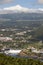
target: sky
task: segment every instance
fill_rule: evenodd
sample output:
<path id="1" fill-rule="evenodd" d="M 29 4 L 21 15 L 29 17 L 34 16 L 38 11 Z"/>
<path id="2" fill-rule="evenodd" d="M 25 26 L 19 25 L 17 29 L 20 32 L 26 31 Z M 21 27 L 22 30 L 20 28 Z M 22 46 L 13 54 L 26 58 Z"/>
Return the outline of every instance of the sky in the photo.
<path id="1" fill-rule="evenodd" d="M 43 0 L 0 0 L 0 8 L 5 8 L 18 5 L 23 6 L 21 7 L 33 8 L 37 9 L 38 8 L 43 8 Z"/>

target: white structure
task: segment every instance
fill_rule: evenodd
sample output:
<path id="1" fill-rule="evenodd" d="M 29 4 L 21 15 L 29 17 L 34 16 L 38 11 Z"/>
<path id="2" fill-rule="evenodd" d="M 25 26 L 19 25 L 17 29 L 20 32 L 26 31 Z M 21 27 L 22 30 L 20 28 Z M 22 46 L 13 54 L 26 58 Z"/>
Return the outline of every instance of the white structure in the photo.
<path id="1" fill-rule="evenodd" d="M 15 50 L 9 49 L 11 50 L 5 50 L 4 53 L 7 54 L 12 54 L 17 55 L 22 51 L 20 50 Z"/>
<path id="2" fill-rule="evenodd" d="M 31 48 L 32 52 L 36 53 L 40 53 L 40 50 L 38 50 L 33 47 Z"/>
<path id="3" fill-rule="evenodd" d="M 35 49 L 37 48 L 31 47 L 26 49 L 31 49 L 32 52 L 36 53 L 40 53 L 40 50 Z"/>

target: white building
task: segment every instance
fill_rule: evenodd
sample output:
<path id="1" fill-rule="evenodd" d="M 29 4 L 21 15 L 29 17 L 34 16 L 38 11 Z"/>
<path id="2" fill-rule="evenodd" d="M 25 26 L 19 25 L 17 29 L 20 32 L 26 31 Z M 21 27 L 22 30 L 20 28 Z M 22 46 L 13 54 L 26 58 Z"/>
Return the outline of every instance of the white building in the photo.
<path id="1" fill-rule="evenodd" d="M 3 52 L 6 54 L 11 54 L 18 55 L 21 51 L 22 50 L 18 50 L 8 49 Z"/>

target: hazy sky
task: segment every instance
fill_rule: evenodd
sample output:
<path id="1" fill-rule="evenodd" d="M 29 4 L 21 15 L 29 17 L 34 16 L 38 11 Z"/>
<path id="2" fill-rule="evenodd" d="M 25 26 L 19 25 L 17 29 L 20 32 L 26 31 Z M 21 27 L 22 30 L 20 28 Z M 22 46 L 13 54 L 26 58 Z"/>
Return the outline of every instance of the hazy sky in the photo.
<path id="1" fill-rule="evenodd" d="M 0 0 L 0 8 L 10 7 L 11 6 L 20 5 L 24 7 L 31 8 L 43 8 L 43 0 Z"/>

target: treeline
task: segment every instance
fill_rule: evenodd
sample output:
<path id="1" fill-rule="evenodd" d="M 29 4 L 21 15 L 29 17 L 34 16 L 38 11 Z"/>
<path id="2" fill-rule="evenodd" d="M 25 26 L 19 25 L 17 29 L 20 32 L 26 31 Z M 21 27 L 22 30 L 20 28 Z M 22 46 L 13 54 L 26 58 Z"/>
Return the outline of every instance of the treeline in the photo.
<path id="1" fill-rule="evenodd" d="M 5 54 L 0 54 L 0 65 L 43 65 L 43 62 L 41 62 L 38 60 L 31 59 L 23 58 L 16 58 L 9 56 L 3 55 Z"/>

